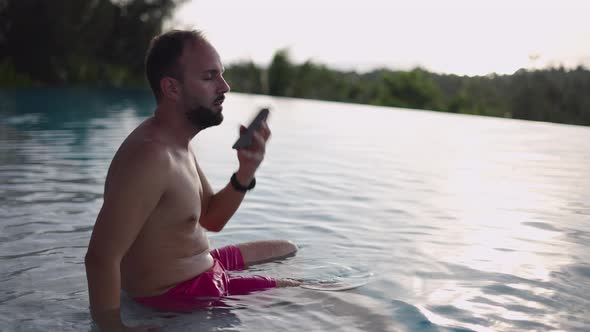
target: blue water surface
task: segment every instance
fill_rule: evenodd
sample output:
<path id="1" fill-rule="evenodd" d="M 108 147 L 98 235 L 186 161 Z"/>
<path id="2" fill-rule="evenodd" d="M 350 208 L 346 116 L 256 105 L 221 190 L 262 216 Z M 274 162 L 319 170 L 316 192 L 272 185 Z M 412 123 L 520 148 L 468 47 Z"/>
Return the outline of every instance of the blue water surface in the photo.
<path id="1" fill-rule="evenodd" d="M 254 192 L 249 193 L 240 210 L 221 233 L 209 234 L 213 247 L 260 239 L 290 239 L 302 248 L 296 257 L 255 267 L 255 273 L 279 277 L 316 278 L 373 274 L 367 285 L 345 292 L 322 292 L 300 288 L 277 289 L 228 300 L 226 306 L 179 315 L 157 313 L 133 303 L 123 294 L 123 316 L 128 324 L 155 323 L 167 331 L 590 331 L 590 128 L 585 127 L 371 106 L 277 98 L 231 93 L 226 100 L 224 124 L 200 133 L 191 144 L 214 189 L 221 189 L 238 166 L 235 151 L 231 149 L 241 123 L 247 123 L 261 105 L 273 107 L 269 123 L 273 132 Z M 104 177 L 113 154 L 128 133 L 153 112 L 154 103 L 148 90 L 78 89 L 3 90 L 0 99 L 0 331 L 92 331 L 83 259 L 96 215 L 101 206 Z"/>

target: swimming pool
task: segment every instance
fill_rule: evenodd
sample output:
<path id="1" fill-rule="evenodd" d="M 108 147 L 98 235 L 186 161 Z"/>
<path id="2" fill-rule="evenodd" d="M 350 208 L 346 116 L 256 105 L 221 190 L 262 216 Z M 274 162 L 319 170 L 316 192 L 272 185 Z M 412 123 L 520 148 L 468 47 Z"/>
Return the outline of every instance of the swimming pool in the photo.
<path id="1" fill-rule="evenodd" d="M 273 132 L 265 160 L 257 175 L 258 185 L 223 232 L 209 235 L 214 247 L 251 240 L 279 238 L 292 240 L 302 248 L 296 257 L 255 267 L 257 273 L 271 276 L 313 278 L 374 273 L 366 286 L 343 292 L 321 292 L 304 289 L 278 289 L 227 300 L 227 306 L 180 315 L 156 313 L 123 299 L 125 320 L 130 323 L 157 323 L 166 331 L 475 331 L 588 330 L 590 298 L 590 128 L 585 127 L 348 104 L 276 98 L 231 93 L 225 102 L 225 123 L 200 133 L 192 145 L 214 189 L 223 187 L 238 164 L 231 146 L 236 137 L 239 123 L 246 123 L 260 106 L 273 106 L 269 123 Z M 83 258 L 93 224 L 101 203 L 104 177 L 113 154 L 126 135 L 154 109 L 149 92 L 100 89 L 39 89 L 0 92 L 0 331 L 91 331 Z"/>

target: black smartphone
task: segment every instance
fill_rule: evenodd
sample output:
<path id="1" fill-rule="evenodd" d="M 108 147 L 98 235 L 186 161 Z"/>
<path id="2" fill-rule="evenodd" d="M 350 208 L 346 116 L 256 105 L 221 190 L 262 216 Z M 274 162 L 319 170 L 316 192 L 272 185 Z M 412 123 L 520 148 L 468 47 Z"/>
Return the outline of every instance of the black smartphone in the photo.
<path id="1" fill-rule="evenodd" d="M 252 142 L 254 132 L 258 130 L 264 120 L 266 120 L 269 114 L 269 108 L 262 108 L 255 117 L 249 125 L 244 133 L 240 135 L 238 139 L 231 148 L 236 149 L 240 149 L 247 148 Z"/>

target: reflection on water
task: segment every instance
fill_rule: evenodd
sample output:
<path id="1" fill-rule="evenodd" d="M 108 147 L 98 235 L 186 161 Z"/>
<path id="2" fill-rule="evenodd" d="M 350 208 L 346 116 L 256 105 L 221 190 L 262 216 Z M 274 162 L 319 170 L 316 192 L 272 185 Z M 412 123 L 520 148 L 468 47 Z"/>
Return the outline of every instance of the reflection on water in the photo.
<path id="1" fill-rule="evenodd" d="M 387 108 L 231 94 L 226 101 L 224 124 L 199 134 L 192 145 L 212 185 L 219 190 L 238 166 L 232 146 L 240 123 L 247 122 L 259 106 L 273 105 L 270 121 L 273 134 L 255 191 L 249 193 L 240 211 L 221 234 L 210 234 L 213 246 L 258 239 L 281 238 L 293 240 L 302 247 L 297 257 L 256 267 L 256 273 L 276 276 L 321 277 L 319 267 L 331 264 L 374 273 L 371 283 L 347 292 L 319 292 L 301 289 L 275 290 L 228 300 L 229 306 L 178 316 L 152 312 L 123 298 L 126 321 L 164 324 L 167 330 L 286 331 L 446 331 L 585 330 L 590 323 L 586 317 L 590 301 L 590 128 Z M 79 89 L 0 91 L 0 262 L 0 331 L 91 330 L 83 258 L 92 226 L 101 203 L 104 177 L 110 160 L 124 137 L 154 109 L 152 98 L 146 91 Z"/>

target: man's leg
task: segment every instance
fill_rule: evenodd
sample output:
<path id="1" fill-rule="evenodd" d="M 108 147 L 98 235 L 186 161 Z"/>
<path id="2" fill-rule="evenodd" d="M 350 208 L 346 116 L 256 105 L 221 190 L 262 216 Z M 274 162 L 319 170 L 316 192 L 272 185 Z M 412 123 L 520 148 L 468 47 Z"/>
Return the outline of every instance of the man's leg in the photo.
<path id="1" fill-rule="evenodd" d="M 238 244 L 237 245 L 243 257 L 244 263 L 247 267 L 256 264 L 267 262 L 269 261 L 286 257 L 293 255 L 297 252 L 298 248 L 295 244 L 289 241 L 281 240 L 265 240 L 263 241 L 257 241 Z"/>
<path id="2" fill-rule="evenodd" d="M 210 253 L 223 264 L 226 269 L 231 270 L 241 270 L 249 266 L 287 257 L 295 254 L 298 249 L 296 245 L 289 241 L 279 240 L 268 240 L 264 241 L 257 241 L 228 246 L 214 250 Z M 230 293 L 239 294 L 245 294 L 253 291 L 276 287 L 290 287 L 299 286 L 301 282 L 290 279 L 276 279 L 258 276 L 243 277 L 230 278 Z"/>

